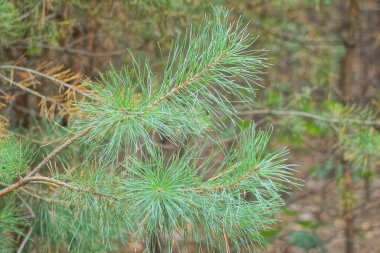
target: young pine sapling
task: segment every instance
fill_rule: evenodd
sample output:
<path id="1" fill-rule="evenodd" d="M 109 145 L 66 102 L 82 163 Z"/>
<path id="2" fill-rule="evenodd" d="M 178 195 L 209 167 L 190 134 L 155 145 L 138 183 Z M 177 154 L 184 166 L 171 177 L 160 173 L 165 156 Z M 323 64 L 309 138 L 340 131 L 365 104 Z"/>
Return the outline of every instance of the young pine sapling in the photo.
<path id="1" fill-rule="evenodd" d="M 118 72 L 113 69 L 100 75 L 99 81 L 89 83 L 82 99 L 73 101 L 74 107 L 71 114 L 70 133 L 63 142 L 45 156 L 41 151 L 30 151 L 26 144 L 14 137 L 2 138 L 0 145 L 0 158 L 2 162 L 0 197 L 0 230 L 2 241 L 0 247 L 18 247 L 18 251 L 35 249 L 39 250 L 64 249 L 68 251 L 91 252 L 117 249 L 119 243 L 144 242 L 148 252 L 161 251 L 170 252 L 179 249 L 181 240 L 186 246 L 191 243 L 203 249 L 218 252 L 245 249 L 251 250 L 264 242 L 259 231 L 269 228 L 276 220 L 275 216 L 284 204 L 282 194 L 295 184 L 291 166 L 286 164 L 287 149 L 270 152 L 266 149 L 271 131 L 256 130 L 254 124 L 245 129 L 230 150 L 218 149 L 207 149 L 207 145 L 219 143 L 213 140 L 224 132 L 227 124 L 238 121 L 236 114 L 236 104 L 252 104 L 256 82 L 265 64 L 264 51 L 252 49 L 253 40 L 240 21 L 228 24 L 228 12 L 221 8 L 214 8 L 212 17 L 206 17 L 197 29 L 190 28 L 183 38 L 174 42 L 161 77 L 153 73 L 147 61 L 140 63 L 131 54 L 132 64 Z M 179 148 L 171 154 L 167 154 L 154 142 L 153 134 L 176 144 Z M 192 141 L 207 144 L 188 144 Z"/>

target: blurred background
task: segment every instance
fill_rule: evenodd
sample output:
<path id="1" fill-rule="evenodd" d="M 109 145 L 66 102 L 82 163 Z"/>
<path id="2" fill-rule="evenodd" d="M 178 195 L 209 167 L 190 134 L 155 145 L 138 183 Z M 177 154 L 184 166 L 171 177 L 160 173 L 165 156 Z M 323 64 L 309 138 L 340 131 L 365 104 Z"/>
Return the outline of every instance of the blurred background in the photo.
<path id="1" fill-rule="evenodd" d="M 264 88 L 258 88 L 255 105 L 238 108 L 242 119 L 238 125 L 226 130 L 226 136 L 236 133 L 236 128 L 246 128 L 253 119 L 259 127 L 274 126 L 273 147 L 288 145 L 291 150 L 290 162 L 299 165 L 296 176 L 303 180 L 303 186 L 286 199 L 286 207 L 280 218 L 281 222 L 262 234 L 269 245 L 258 252 L 379 252 L 380 220 L 380 180 L 379 176 L 380 152 L 380 123 L 378 115 L 380 101 L 380 0 L 218 0 L 214 1 L 186 0 L 107 1 L 81 0 L 60 1 L 56 0 L 0 0 L 0 96 L 1 114 L 7 117 L 12 128 L 21 136 L 33 137 L 44 133 L 39 142 L 49 149 L 49 131 L 36 126 L 35 122 L 51 121 L 65 126 L 71 122 L 65 112 L 53 107 L 43 98 L 33 96 L 19 87 L 29 87 L 64 104 L 68 95 L 57 86 L 47 85 L 49 79 L 38 77 L 21 68 L 33 69 L 42 73 L 80 86 L 80 78 L 89 77 L 95 80 L 99 73 L 110 68 L 110 62 L 117 69 L 131 63 L 129 50 L 141 57 L 148 57 L 154 72 L 160 75 L 173 39 L 184 34 L 188 25 L 197 25 L 210 10 L 212 5 L 222 5 L 231 10 L 230 21 L 236 21 L 240 16 L 252 35 L 258 37 L 253 49 L 267 49 L 269 67 L 259 83 Z M 174 149 L 169 142 L 161 141 L 164 148 Z M 227 137 L 224 144 L 228 146 L 232 139 Z"/>

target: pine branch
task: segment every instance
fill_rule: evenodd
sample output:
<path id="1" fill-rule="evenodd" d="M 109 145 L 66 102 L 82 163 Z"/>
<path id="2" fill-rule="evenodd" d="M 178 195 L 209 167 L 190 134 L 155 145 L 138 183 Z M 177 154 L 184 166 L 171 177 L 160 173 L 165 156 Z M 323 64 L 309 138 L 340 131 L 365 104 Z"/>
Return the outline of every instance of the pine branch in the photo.
<path id="1" fill-rule="evenodd" d="M 232 182 L 225 185 L 206 186 L 193 188 L 194 189 L 186 189 L 182 191 L 188 191 L 192 190 L 199 191 L 206 191 L 204 190 L 211 191 L 215 191 L 226 190 L 233 187 L 237 185 L 242 181 L 246 179 L 256 172 L 259 171 L 259 167 L 256 167 L 248 171 L 243 175 Z M 211 181 L 212 180 L 208 180 L 207 182 Z M 218 177 L 214 178 L 213 179 L 213 180 L 217 178 Z"/>
<path id="2" fill-rule="evenodd" d="M 102 146 L 100 156 L 103 161 L 112 161 L 119 150 L 125 149 L 129 151 L 143 143 L 150 151 L 154 145 L 151 139 L 150 132 L 156 132 L 160 137 L 164 137 L 173 142 L 179 141 L 181 136 L 205 136 L 205 131 L 213 128 L 220 129 L 224 123 L 221 119 L 226 116 L 232 120 L 236 119 L 233 103 L 251 103 L 254 93 L 253 86 L 265 64 L 265 59 L 260 55 L 264 52 L 249 49 L 255 41 L 248 36 L 246 29 L 239 22 L 232 24 L 227 23 L 228 13 L 219 8 L 215 8 L 212 19 L 205 19 L 198 29 L 190 29 L 183 40 L 177 40 L 173 45 L 164 72 L 164 76 L 158 89 L 153 90 L 153 80 L 158 80 L 151 70 L 147 61 L 140 63 L 131 55 L 133 61 L 131 68 L 124 67 L 119 73 L 113 69 L 101 75 L 100 80 L 90 85 L 96 97 L 100 97 L 103 102 L 93 101 L 78 101 L 77 106 L 81 116 L 74 119 L 74 128 L 80 130 L 91 124 L 95 125 L 85 139 L 92 143 L 94 152 Z M 245 83 L 239 82 L 241 78 Z M 227 95 L 234 98 L 226 98 Z"/>
<path id="3" fill-rule="evenodd" d="M 12 80 L 1 74 L 0 73 L 0 78 L 16 86 L 22 90 L 27 92 L 43 100 L 44 101 L 48 101 L 53 103 L 54 104 L 58 103 L 59 102 L 49 97 L 45 96 L 34 90 L 27 87 L 26 87 L 18 82 L 16 82 Z"/>
<path id="4" fill-rule="evenodd" d="M 17 253 L 22 253 L 24 248 L 25 248 L 25 247 L 31 236 L 34 229 L 34 225 L 31 225 L 27 233 L 23 239 L 20 245 L 17 250 Z"/>
<path id="5" fill-rule="evenodd" d="M 226 57 L 226 53 L 222 53 L 221 55 L 216 58 L 213 62 L 191 77 L 187 80 L 177 86 L 173 87 L 170 91 L 163 95 L 158 99 L 152 103 L 147 106 L 147 109 L 151 109 L 150 108 L 155 106 L 161 102 L 162 101 L 166 99 L 185 88 L 194 82 L 206 73 L 212 69 L 218 64 Z"/>
<path id="6" fill-rule="evenodd" d="M 328 123 L 332 124 L 337 123 L 345 123 L 361 125 L 378 126 L 380 126 L 380 121 L 370 120 L 364 120 L 348 118 L 330 118 L 324 117 L 320 115 L 307 112 L 290 110 L 288 111 L 284 110 L 262 109 L 258 109 L 256 110 L 244 111 L 237 113 L 242 116 L 253 115 L 263 114 L 282 115 L 297 116 L 311 119 Z"/>
<path id="7" fill-rule="evenodd" d="M 91 99 L 96 99 L 98 98 L 94 97 L 87 93 L 85 93 L 81 90 L 76 87 L 65 82 L 57 78 L 56 78 L 49 74 L 45 74 L 39 71 L 32 69 L 24 67 L 11 65 L 0 65 L 0 69 L 8 69 L 24 71 L 30 73 L 37 75 L 52 81 L 61 85 L 69 89 L 70 90 L 72 90 L 85 97 Z M 2 77 L 3 79 L 5 78 L 3 77 Z"/>
<path id="8" fill-rule="evenodd" d="M 113 240 L 123 240 L 128 233 L 136 241 L 145 241 L 149 250 L 157 247 L 162 251 L 172 252 L 175 238 L 178 234 L 186 240 L 194 240 L 197 245 L 207 245 L 209 250 L 229 250 L 231 246 L 251 248 L 262 240 L 260 230 L 268 228 L 283 204 L 282 195 L 287 188 L 294 185 L 291 166 L 286 164 L 287 149 L 283 149 L 272 153 L 266 152 L 266 146 L 269 141 L 270 131 L 256 131 L 252 124 L 243 134 L 239 142 L 228 151 L 215 153 L 203 159 L 204 150 L 196 148 L 180 152 L 174 152 L 169 159 L 152 142 L 151 131 L 174 142 L 192 136 L 204 137 L 210 129 L 221 132 L 224 123 L 236 120 L 235 103 L 253 103 L 254 87 L 262 68 L 266 66 L 262 51 L 252 50 L 253 39 L 247 34 L 246 28 L 239 22 L 232 24 L 228 22 L 228 12 L 221 8 L 214 8 L 212 17 L 205 18 L 199 28 L 188 30 L 183 41 L 179 39 L 174 43 L 161 79 L 153 73 L 147 61 L 140 63 L 132 56 L 132 65 L 117 72 L 113 69 L 100 75 L 98 82 L 89 84 L 92 93 L 85 99 L 74 102 L 78 109 L 71 126 L 75 134 L 56 147 L 29 172 L 29 163 L 23 163 L 19 174 L 7 169 L 6 186 L 0 190 L 2 201 L 14 197 L 11 193 L 18 189 L 33 197 L 44 200 L 42 196 L 50 193 L 44 191 L 34 194 L 40 187 L 32 187 L 32 183 L 59 188 L 51 197 L 57 197 L 57 201 L 36 201 L 36 222 L 39 226 L 38 235 L 42 238 L 48 237 L 46 246 L 50 247 L 50 240 L 57 244 L 76 241 L 81 248 L 84 242 L 92 249 L 97 245 L 98 235 L 102 236 L 100 243 L 110 245 Z M 61 164 L 51 170 L 48 177 L 36 174 L 61 152 L 80 139 L 85 141 L 85 147 L 95 155 L 94 163 L 86 152 L 84 164 L 80 169 L 72 170 L 74 159 L 60 160 Z M 52 78 L 46 77 L 47 73 L 6 65 L 2 68 L 25 71 L 56 82 L 54 74 Z M 253 199 L 245 198 L 242 192 L 254 195 Z M 224 156 L 218 166 L 214 161 L 220 159 L 220 155 Z M 76 218 L 75 229 L 72 224 L 72 217 Z M 58 203 L 59 199 L 65 199 L 66 203 Z M 72 90 L 68 85 L 59 84 Z M 67 156 L 77 156 L 70 152 Z M 22 154 L 23 161 L 28 159 Z M 15 182 L 20 176 L 27 175 Z M 17 160 L 13 155 L 11 161 Z"/>
<path id="9" fill-rule="evenodd" d="M 21 179 L 17 182 L 13 184 L 8 186 L 0 191 L 0 197 L 1 197 L 7 194 L 11 191 L 16 190 L 28 184 L 33 183 L 37 183 L 46 184 L 55 187 L 63 187 L 70 190 L 76 191 L 87 192 L 95 196 L 100 197 L 109 198 L 114 200 L 118 200 L 120 198 L 107 194 L 101 193 L 92 189 L 88 188 L 84 188 L 64 182 L 64 181 L 59 180 L 43 176 L 32 176 Z"/>
<path id="10" fill-rule="evenodd" d="M 89 127 L 77 133 L 72 137 L 66 140 L 65 142 L 58 146 L 52 151 L 35 167 L 26 177 L 30 177 L 34 175 L 54 157 L 60 152 L 73 143 L 88 133 L 91 129 L 90 127 Z"/>
<path id="11" fill-rule="evenodd" d="M 256 243 L 260 240 L 259 230 L 267 224 L 269 215 L 277 212 L 282 203 L 280 195 L 285 189 L 281 182 L 286 182 L 290 185 L 296 185 L 292 180 L 291 171 L 282 158 L 286 153 L 286 149 L 263 155 L 268 140 L 270 132 L 255 131 L 252 125 L 243 135 L 238 146 L 232 148 L 221 163 L 221 167 L 215 171 L 216 176 L 205 181 L 206 173 L 214 157 L 209 155 L 200 166 L 197 159 L 200 155 L 189 151 L 180 157 L 173 155 L 170 161 L 166 161 L 160 154 L 155 154 L 146 161 L 140 161 L 134 158 L 125 166 L 129 176 L 124 180 L 121 191 L 126 193 L 125 197 L 130 206 L 129 210 L 131 218 L 138 223 L 138 228 L 134 229 L 134 237 L 149 240 L 158 234 L 164 235 L 169 243 L 172 239 L 174 231 L 185 237 L 187 233 L 181 234 L 181 230 L 190 230 L 187 226 L 191 226 L 191 233 L 197 238 L 202 234 L 202 241 L 214 245 L 219 249 L 225 247 L 225 236 L 236 246 L 241 238 L 243 245 L 249 248 L 249 240 Z M 242 196 L 241 192 L 254 194 L 256 200 L 248 201 Z"/>
<path id="12" fill-rule="evenodd" d="M 19 188 L 28 183 L 36 177 L 32 177 L 55 156 L 64 149 L 68 146 L 82 137 L 90 131 L 90 127 L 86 129 L 79 132 L 75 135 L 67 140 L 65 142 L 58 146 L 51 152 L 26 176 L 15 183 L 6 187 L 6 188 L 0 190 L 0 197 L 1 197 L 8 194 L 12 191 Z"/>
<path id="13" fill-rule="evenodd" d="M 23 239 L 17 250 L 17 253 L 22 253 L 23 250 L 30 238 L 34 229 L 34 224 L 31 224 L 29 228 L 27 233 Z M 25 207 L 26 207 L 30 214 L 32 219 L 34 219 L 36 215 L 35 214 L 33 210 L 29 204 L 19 195 L 18 196 L 18 197 L 22 202 Z"/>

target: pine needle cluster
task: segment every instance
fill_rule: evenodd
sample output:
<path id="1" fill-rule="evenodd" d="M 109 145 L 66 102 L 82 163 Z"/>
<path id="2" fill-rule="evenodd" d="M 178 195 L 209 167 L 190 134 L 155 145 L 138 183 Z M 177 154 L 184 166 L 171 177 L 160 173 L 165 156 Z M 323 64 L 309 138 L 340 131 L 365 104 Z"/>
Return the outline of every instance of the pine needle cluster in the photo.
<path id="1" fill-rule="evenodd" d="M 101 75 L 98 81 L 89 84 L 83 100 L 76 101 L 71 130 L 74 134 L 45 156 L 35 167 L 31 166 L 32 157 L 26 152 L 27 148 L 18 149 L 13 147 L 15 143 L 9 139 L 0 145 L 0 155 L 13 151 L 8 164 L 15 170 L 1 170 L 0 203 L 23 203 L 21 209 L 30 213 L 30 235 L 24 236 L 27 240 L 25 247 L 47 250 L 64 248 L 71 252 L 92 252 L 116 249 L 119 243 L 128 244 L 131 240 L 144 243 L 147 252 L 180 250 L 183 244 L 195 244 L 199 250 L 206 249 L 217 252 L 246 249 L 251 250 L 263 243 L 260 230 L 270 228 L 284 203 L 282 195 L 296 184 L 292 175 L 292 166 L 286 163 L 287 149 L 271 152 L 267 147 L 272 129 L 260 131 L 252 123 L 230 149 L 220 148 L 205 156 L 209 150 L 197 144 L 191 148 L 185 146 L 184 139 L 201 137 L 212 142 L 210 131 L 221 133 L 226 124 L 237 120 L 235 104 L 252 103 L 258 74 L 265 65 L 264 51 L 252 50 L 253 40 L 240 22 L 228 23 L 228 11 L 221 8 L 214 8 L 212 17 L 206 17 L 198 29 L 194 28 L 188 29 L 186 37 L 174 41 L 166 66 L 161 75 L 154 75 L 147 61 L 133 60 L 132 65 L 119 71 L 113 69 Z M 176 143 L 182 148 L 169 155 L 154 144 L 152 133 Z M 63 151 L 67 160 L 58 159 L 52 164 L 53 158 Z M 6 204 L 0 211 L 10 210 Z M 0 233 L 8 229 L 0 225 Z M 22 158 L 22 163 L 13 163 Z M 45 165 L 49 165 L 47 170 L 42 169 Z"/>
<path id="2" fill-rule="evenodd" d="M 155 131 L 159 136 L 179 141 L 181 136 L 195 135 L 200 136 L 204 135 L 206 131 L 222 125 L 224 117 L 235 119 L 234 103 L 250 103 L 254 94 L 253 84 L 259 79 L 257 75 L 265 65 L 264 51 L 252 50 L 253 39 L 247 34 L 246 28 L 239 21 L 235 24 L 227 23 L 228 13 L 216 7 L 212 19 L 204 19 L 199 29 L 191 28 L 185 37 L 175 41 L 167 61 L 159 87 L 155 88 L 155 83 L 159 81 L 158 77 L 153 74 L 147 61 L 139 64 L 135 59 L 131 68 L 125 68 L 119 72 L 112 70 L 101 75 L 99 82 L 90 84 L 91 90 L 95 99 L 78 103 L 79 111 L 84 115 L 74 122 L 80 131 L 91 125 L 87 139 L 99 146 L 100 141 L 103 145 L 103 155 L 108 158 L 115 157 L 114 151 L 118 152 L 122 146 L 128 149 L 138 146 L 142 143 L 148 146 L 152 144 L 150 132 Z M 105 139 L 106 143 L 101 141 Z"/>

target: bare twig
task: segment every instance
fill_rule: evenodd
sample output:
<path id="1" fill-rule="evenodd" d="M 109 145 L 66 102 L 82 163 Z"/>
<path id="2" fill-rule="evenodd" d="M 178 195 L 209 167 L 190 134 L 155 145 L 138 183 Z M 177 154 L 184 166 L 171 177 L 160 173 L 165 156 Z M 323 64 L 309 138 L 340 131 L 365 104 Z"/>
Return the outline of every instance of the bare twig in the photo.
<path id="1" fill-rule="evenodd" d="M 21 253 L 29 239 L 34 229 L 34 225 L 30 226 L 30 227 L 27 234 L 26 235 L 23 239 L 22 242 L 19 247 L 17 251 L 17 253 Z"/>
<path id="2" fill-rule="evenodd" d="M 324 117 L 319 115 L 301 111 L 295 111 L 291 110 L 287 111 L 283 110 L 261 109 L 257 109 L 259 110 L 253 110 L 240 112 L 238 113 L 240 116 L 251 115 L 267 114 L 272 115 L 282 115 L 297 116 L 307 118 L 332 124 L 335 123 L 347 123 L 361 125 L 365 125 L 380 126 L 380 121 L 364 120 L 353 119 L 347 118 L 330 118 Z"/>
<path id="3" fill-rule="evenodd" d="M 111 51 L 99 52 L 93 52 L 80 49 L 78 49 L 67 47 L 53 47 L 46 45 L 42 44 L 38 44 L 37 47 L 46 49 L 51 50 L 57 51 L 74 54 L 80 54 L 84 56 L 91 57 L 105 57 L 116 56 L 126 54 L 130 52 L 129 49 L 123 49 Z"/>
<path id="4" fill-rule="evenodd" d="M 44 78 L 48 79 L 61 85 L 78 93 L 85 97 L 92 99 L 98 100 L 98 98 L 94 97 L 89 94 L 85 93 L 79 89 L 74 86 L 60 80 L 54 77 L 43 73 L 33 69 L 23 67 L 10 65 L 0 65 L 0 68 L 5 69 L 11 69 L 29 72 L 30 73 L 35 74 Z"/>
<path id="5" fill-rule="evenodd" d="M 29 239 L 33 231 L 34 227 L 34 225 L 31 225 L 28 231 L 28 232 L 23 239 L 17 251 L 17 253 L 21 253 Z M 22 196 L 18 195 L 18 197 L 26 208 L 27 208 L 33 220 L 35 218 L 35 214 L 33 210 L 30 205 L 26 202 Z"/>
<path id="6" fill-rule="evenodd" d="M 44 100 L 45 100 L 49 101 L 53 103 L 57 103 L 57 101 L 41 94 L 32 89 L 29 88 L 24 86 L 19 83 L 12 80 L 1 74 L 0 73 L 0 78 L 10 83 L 27 92 Z"/>

